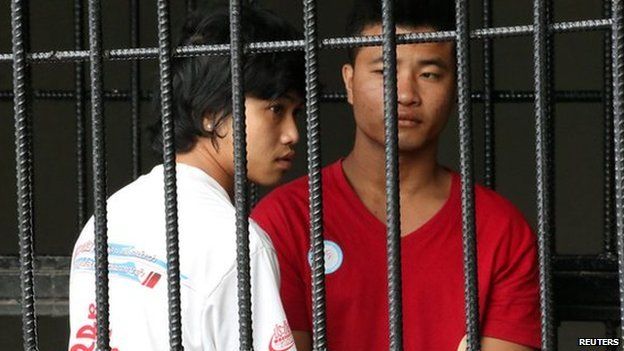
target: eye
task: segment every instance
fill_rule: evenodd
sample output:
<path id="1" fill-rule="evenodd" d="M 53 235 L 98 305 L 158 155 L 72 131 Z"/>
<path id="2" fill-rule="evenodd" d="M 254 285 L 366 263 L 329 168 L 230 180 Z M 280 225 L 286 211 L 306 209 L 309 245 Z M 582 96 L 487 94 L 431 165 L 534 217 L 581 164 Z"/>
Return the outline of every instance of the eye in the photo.
<path id="1" fill-rule="evenodd" d="M 284 107 L 283 105 L 278 103 L 274 103 L 269 106 L 269 108 L 274 114 L 278 115 L 282 115 L 284 111 Z"/>
<path id="2" fill-rule="evenodd" d="M 432 72 L 423 72 L 421 75 L 421 77 L 426 79 L 429 80 L 438 80 L 440 77 L 440 75 L 436 73 Z"/>
<path id="3" fill-rule="evenodd" d="M 383 69 L 375 69 L 377 70 L 373 70 L 372 73 L 376 74 L 383 75 Z"/>

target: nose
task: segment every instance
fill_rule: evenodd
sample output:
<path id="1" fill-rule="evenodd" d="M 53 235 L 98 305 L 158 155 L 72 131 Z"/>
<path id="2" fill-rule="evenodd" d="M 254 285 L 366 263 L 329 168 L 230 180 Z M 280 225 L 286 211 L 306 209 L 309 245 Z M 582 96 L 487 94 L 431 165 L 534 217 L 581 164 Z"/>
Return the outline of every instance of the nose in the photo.
<path id="1" fill-rule="evenodd" d="M 281 135 L 281 142 L 286 145 L 294 146 L 299 140 L 299 135 L 296 123 L 294 114 L 290 114 L 290 116 L 284 120 L 284 123 Z"/>
<path id="2" fill-rule="evenodd" d="M 397 74 L 397 85 L 398 103 L 402 105 L 408 106 L 415 105 L 420 105 L 421 99 L 419 94 L 417 80 L 410 74 Z"/>

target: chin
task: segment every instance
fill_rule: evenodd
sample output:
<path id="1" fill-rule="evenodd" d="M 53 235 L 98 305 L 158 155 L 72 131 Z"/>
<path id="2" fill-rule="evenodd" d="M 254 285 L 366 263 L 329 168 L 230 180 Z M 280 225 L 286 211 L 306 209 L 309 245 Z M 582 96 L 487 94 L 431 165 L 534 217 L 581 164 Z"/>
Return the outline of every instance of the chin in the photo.
<path id="1" fill-rule="evenodd" d="M 258 185 L 266 187 L 270 187 L 275 185 L 279 183 L 279 182 L 282 178 L 282 174 L 276 174 L 274 175 L 266 175 L 252 179 L 250 180 L 254 183 Z"/>
<path id="2" fill-rule="evenodd" d="M 413 143 L 415 142 L 409 143 L 403 143 L 399 142 L 398 149 L 399 152 L 404 153 L 412 153 L 416 152 L 421 151 L 426 148 L 424 143 Z"/>

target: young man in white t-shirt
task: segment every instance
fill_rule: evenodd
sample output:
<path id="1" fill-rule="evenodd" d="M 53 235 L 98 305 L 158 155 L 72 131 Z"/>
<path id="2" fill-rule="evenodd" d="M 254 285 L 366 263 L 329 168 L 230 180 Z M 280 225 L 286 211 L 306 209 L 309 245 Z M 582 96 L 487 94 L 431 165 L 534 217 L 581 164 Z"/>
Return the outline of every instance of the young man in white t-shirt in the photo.
<path id="1" fill-rule="evenodd" d="M 182 334 L 185 350 L 229 350 L 239 350 L 236 259 L 235 210 L 232 204 L 234 164 L 231 107 L 231 85 L 229 56 L 203 56 L 175 60 L 172 67 L 178 202 L 182 323 Z M 109 278 L 111 347 L 120 351 L 149 350 L 169 350 L 168 329 L 163 169 L 160 165 L 109 197 L 108 205 Z M 302 52 L 247 55 L 244 68 L 244 81 L 248 152 L 248 176 L 251 181 L 264 185 L 274 184 L 291 165 L 294 155 L 293 148 L 299 137 L 294 119 L 302 109 L 304 92 L 303 57 Z M 251 293 L 254 350 L 293 351 L 295 347 L 279 296 L 279 271 L 273 247 L 263 230 L 250 220 Z M 93 350 L 96 339 L 95 316 L 94 229 L 91 217 L 76 243 L 72 257 L 70 287 L 70 351 Z M 229 42 L 229 21 L 227 8 L 215 8 L 194 17 L 186 22 L 179 45 L 221 44 Z M 298 39 L 299 34 L 283 20 L 264 10 L 246 7 L 242 11 L 242 40 L 249 42 Z M 155 148 L 162 150 L 158 124 L 155 128 Z"/>

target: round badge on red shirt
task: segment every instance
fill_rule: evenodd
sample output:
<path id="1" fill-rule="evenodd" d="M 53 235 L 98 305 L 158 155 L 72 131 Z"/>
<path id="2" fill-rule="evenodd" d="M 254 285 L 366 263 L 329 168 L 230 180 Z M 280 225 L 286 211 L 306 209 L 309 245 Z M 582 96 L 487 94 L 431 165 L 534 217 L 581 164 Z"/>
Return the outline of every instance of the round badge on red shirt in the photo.
<path id="1" fill-rule="evenodd" d="M 343 262 L 344 255 L 342 250 L 338 244 L 332 241 L 328 240 L 324 240 L 324 249 L 325 271 L 325 275 L 330 274 L 336 272 L 341 266 Z M 311 267 L 312 265 L 312 253 L 311 248 L 308 254 L 308 261 Z"/>

